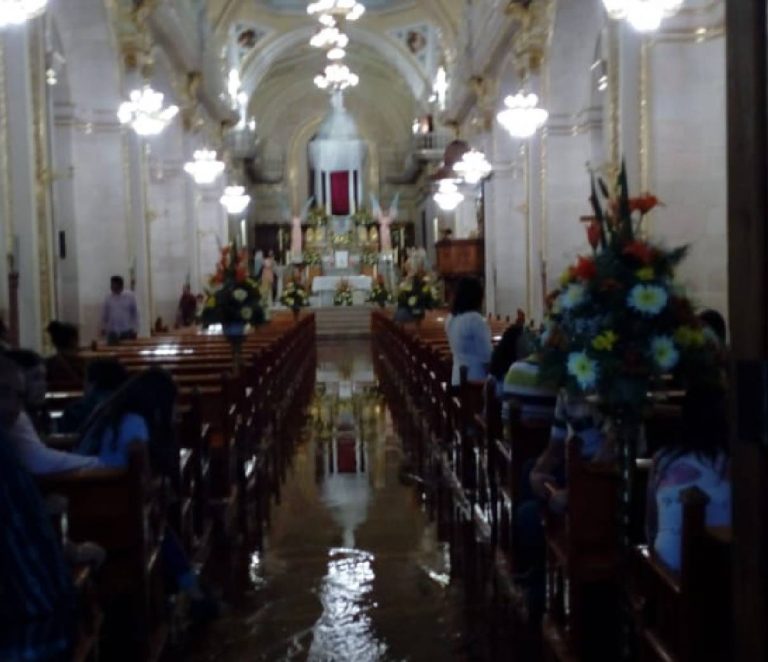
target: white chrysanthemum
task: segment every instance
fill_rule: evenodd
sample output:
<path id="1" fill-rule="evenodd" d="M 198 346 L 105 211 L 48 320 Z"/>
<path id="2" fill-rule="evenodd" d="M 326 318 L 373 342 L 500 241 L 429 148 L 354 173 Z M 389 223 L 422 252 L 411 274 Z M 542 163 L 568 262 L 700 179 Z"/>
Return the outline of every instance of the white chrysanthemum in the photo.
<path id="1" fill-rule="evenodd" d="M 659 368 L 666 371 L 673 369 L 679 361 L 680 355 L 672 338 L 668 336 L 655 336 L 651 342 L 651 351 L 654 361 Z"/>
<path id="2" fill-rule="evenodd" d="M 243 289 L 239 288 L 234 290 L 233 295 L 235 300 L 241 303 L 247 299 L 248 295 L 247 291 Z"/>
<path id="3" fill-rule="evenodd" d="M 585 301 L 586 295 L 586 290 L 584 286 L 577 283 L 571 284 L 564 290 L 559 299 L 560 304 L 563 309 L 568 310 L 575 308 Z"/>
<path id="4" fill-rule="evenodd" d="M 668 303 L 668 295 L 665 289 L 656 285 L 636 285 L 629 293 L 627 302 L 629 306 L 644 315 L 654 316 L 660 313 Z"/>
<path id="5" fill-rule="evenodd" d="M 408 304 L 409 306 L 414 307 L 417 303 L 418 299 L 415 297 L 410 297 L 408 300 Z"/>
<path id="6" fill-rule="evenodd" d="M 246 321 L 251 319 L 253 315 L 253 310 L 249 307 L 244 307 L 241 311 L 241 317 Z"/>
<path id="7" fill-rule="evenodd" d="M 567 366 L 568 373 L 576 379 L 580 387 L 584 390 L 594 387 L 597 380 L 597 365 L 595 361 L 589 358 L 585 352 L 574 352 L 568 355 Z"/>

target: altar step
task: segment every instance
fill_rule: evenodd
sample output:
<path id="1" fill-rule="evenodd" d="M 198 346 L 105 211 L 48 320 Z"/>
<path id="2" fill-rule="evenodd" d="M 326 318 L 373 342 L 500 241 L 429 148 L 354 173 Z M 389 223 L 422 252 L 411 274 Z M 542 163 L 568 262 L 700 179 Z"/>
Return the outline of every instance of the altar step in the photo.
<path id="1" fill-rule="evenodd" d="M 338 307 L 321 307 L 311 309 L 315 314 L 316 320 L 317 338 L 327 340 L 341 338 L 370 337 L 371 313 L 373 308 L 369 306 Z"/>

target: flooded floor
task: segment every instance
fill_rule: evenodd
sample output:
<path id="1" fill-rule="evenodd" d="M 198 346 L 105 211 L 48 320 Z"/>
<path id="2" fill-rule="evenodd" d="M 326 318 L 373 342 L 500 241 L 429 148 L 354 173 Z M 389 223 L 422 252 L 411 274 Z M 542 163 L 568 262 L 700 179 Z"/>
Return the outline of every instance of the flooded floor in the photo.
<path id="1" fill-rule="evenodd" d="M 423 661 L 476 659 L 473 642 L 466 636 L 463 601 L 459 589 L 449 584 L 448 551 L 437 539 L 435 523 L 429 521 L 419 490 L 401 480 L 401 468 L 407 463 L 386 407 L 376 389 L 369 344 L 362 340 L 319 347 L 317 393 L 302 440 L 297 447 L 277 504 L 272 507 L 270 526 L 262 550 L 250 552 L 240 579 L 242 591 L 225 608 L 225 613 L 184 658 L 195 661 L 274 660 L 349 661 L 361 662 L 399 660 Z"/>

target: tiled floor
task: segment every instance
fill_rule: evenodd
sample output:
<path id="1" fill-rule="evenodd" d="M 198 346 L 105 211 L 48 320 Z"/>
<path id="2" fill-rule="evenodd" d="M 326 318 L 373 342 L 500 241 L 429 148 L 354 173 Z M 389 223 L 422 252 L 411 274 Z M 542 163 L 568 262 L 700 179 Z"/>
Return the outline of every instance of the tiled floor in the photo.
<path id="1" fill-rule="evenodd" d="M 396 660 L 468 660 L 461 595 L 448 581 L 447 551 L 436 537 L 434 524 L 429 522 L 418 491 L 399 480 L 404 461 L 401 443 L 393 431 L 387 408 L 375 390 L 369 344 L 363 340 L 319 346 L 318 390 L 304 439 L 298 446 L 277 506 L 273 507 L 272 520 L 263 552 L 251 552 L 243 579 L 244 596 L 229 608 L 184 658 L 196 661 L 275 660 L 353 661 Z"/>

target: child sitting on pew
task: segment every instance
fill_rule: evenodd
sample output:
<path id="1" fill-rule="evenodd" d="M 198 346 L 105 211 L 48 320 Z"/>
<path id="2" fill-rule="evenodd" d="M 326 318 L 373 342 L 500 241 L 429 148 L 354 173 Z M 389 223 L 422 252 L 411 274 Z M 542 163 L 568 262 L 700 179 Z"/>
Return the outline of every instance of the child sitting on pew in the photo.
<path id="1" fill-rule="evenodd" d="M 706 526 L 731 526 L 731 489 L 727 451 L 728 431 L 724 390 L 718 387 L 698 386 L 689 389 L 683 402 L 681 435 L 678 444 L 660 450 L 654 458 L 648 485 L 646 528 L 648 542 L 661 560 L 672 570 L 679 571 L 681 562 L 682 510 L 680 495 L 683 490 L 696 486 L 710 498 L 706 510 Z"/>

